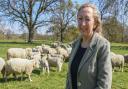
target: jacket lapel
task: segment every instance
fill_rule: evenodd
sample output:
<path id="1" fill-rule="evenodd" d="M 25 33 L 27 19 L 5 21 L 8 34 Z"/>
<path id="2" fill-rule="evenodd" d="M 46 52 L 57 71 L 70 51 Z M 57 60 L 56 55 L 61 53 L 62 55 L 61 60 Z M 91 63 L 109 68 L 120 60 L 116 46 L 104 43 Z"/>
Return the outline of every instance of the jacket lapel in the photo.
<path id="1" fill-rule="evenodd" d="M 84 55 L 83 56 L 78 69 L 78 73 L 79 73 L 84 64 L 87 62 L 92 55 L 95 49 L 97 41 L 97 35 L 99 34 L 95 33 L 94 34 L 91 41 L 90 45 L 87 49 Z"/>
<path id="2" fill-rule="evenodd" d="M 70 60 L 69 65 L 69 69 L 71 66 L 71 64 L 74 58 L 79 47 L 81 41 L 81 37 L 79 37 L 77 42 L 76 45 L 72 51 L 71 56 L 70 54 L 70 59 L 69 62 Z"/>

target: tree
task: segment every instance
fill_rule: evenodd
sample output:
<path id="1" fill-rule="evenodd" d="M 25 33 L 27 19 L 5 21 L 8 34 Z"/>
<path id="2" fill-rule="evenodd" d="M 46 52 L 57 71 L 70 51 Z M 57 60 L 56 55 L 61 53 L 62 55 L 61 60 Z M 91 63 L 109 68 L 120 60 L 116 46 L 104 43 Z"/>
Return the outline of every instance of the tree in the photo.
<path id="1" fill-rule="evenodd" d="M 73 24 L 74 21 L 75 23 L 76 10 L 78 9 L 76 8 L 77 6 L 73 4 L 71 0 L 60 0 L 57 6 L 53 9 L 52 10 L 51 25 L 50 29 L 49 30 L 49 31 L 54 33 L 56 35 L 60 37 L 60 41 L 63 42 L 64 37 L 64 33 L 67 29 L 69 25 Z"/>
<path id="2" fill-rule="evenodd" d="M 78 27 L 71 25 L 73 26 L 68 26 L 68 30 L 64 33 L 65 37 L 64 36 L 65 41 L 70 42 L 77 39 L 77 38 L 79 34 L 80 36 Z"/>
<path id="3" fill-rule="evenodd" d="M 96 5 L 97 5 L 101 16 L 101 20 L 102 20 L 107 16 L 105 15 L 110 14 L 111 8 L 112 8 L 114 3 L 115 3 L 116 0 L 97 0 Z"/>
<path id="4" fill-rule="evenodd" d="M 108 40 L 113 41 L 119 42 L 122 41 L 122 30 L 123 32 L 122 28 L 123 29 L 122 25 L 117 19 L 115 16 L 110 16 L 112 17 L 109 17 L 105 20 L 103 24 L 103 28 L 104 30 L 103 31 L 104 35 Z"/>
<path id="5" fill-rule="evenodd" d="M 59 0 L 0 0 L 0 12 L 2 13 L 1 16 L 3 16 L 7 18 L 12 22 L 20 22 L 18 23 L 22 26 L 25 26 L 28 30 L 29 35 L 28 38 L 28 42 L 32 42 L 34 35 L 35 31 L 40 27 L 45 26 L 43 25 L 47 24 L 45 23 L 50 21 L 46 21 L 46 20 L 46 16 L 43 16 L 47 14 L 45 13 L 48 12 L 49 8 L 50 8 Z M 44 17 L 45 17 L 44 19 L 43 17 Z"/>

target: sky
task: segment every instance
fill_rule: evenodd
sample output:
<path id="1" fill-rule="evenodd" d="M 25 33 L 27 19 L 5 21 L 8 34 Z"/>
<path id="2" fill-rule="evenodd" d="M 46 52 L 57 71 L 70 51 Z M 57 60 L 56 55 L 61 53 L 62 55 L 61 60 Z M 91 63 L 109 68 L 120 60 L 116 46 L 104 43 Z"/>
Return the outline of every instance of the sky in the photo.
<path id="1" fill-rule="evenodd" d="M 7 28 L 10 28 L 15 33 L 17 34 L 22 34 L 23 32 L 27 32 L 27 30 L 22 30 L 19 28 L 19 25 L 17 23 L 15 23 L 12 25 L 11 26 L 8 24 Z M 80 5 L 82 4 L 89 1 L 89 0 L 72 0 L 74 3 L 77 2 L 78 4 L 80 4 Z M 47 27 L 44 27 L 39 30 L 37 30 L 38 33 L 45 34 L 46 30 L 45 29 L 47 29 Z M 95 0 L 94 0 L 95 1 Z M 19 29 L 20 29 L 20 30 Z"/>

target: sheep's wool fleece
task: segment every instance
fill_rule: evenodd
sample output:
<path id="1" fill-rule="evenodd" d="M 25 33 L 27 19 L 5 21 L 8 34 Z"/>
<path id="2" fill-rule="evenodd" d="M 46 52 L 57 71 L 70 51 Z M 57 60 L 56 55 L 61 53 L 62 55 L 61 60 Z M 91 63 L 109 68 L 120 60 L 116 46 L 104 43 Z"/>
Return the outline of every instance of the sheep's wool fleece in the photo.
<path id="1" fill-rule="evenodd" d="M 25 68 L 28 68 L 28 66 L 33 67 L 29 65 L 32 65 L 32 61 L 27 59 L 15 58 L 11 58 L 7 63 L 8 67 L 12 68 L 11 69 L 11 70 L 21 73 L 19 72 L 23 72 L 27 69 Z"/>

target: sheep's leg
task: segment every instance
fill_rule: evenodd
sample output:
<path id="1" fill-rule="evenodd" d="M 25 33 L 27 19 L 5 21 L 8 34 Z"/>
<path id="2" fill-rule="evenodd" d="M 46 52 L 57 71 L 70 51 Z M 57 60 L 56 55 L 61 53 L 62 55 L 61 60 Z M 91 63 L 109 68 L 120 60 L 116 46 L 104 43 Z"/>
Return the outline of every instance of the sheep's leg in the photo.
<path id="1" fill-rule="evenodd" d="M 48 75 L 49 75 L 49 67 L 46 67 Z"/>
<path id="2" fill-rule="evenodd" d="M 61 62 L 58 66 L 58 71 L 61 72 L 62 63 L 61 65 Z"/>
<path id="3" fill-rule="evenodd" d="M 14 79 L 17 80 L 17 77 L 15 73 L 13 73 Z"/>
<path id="4" fill-rule="evenodd" d="M 46 70 L 44 66 L 43 69 L 43 75 L 44 75 Z"/>
<path id="5" fill-rule="evenodd" d="M 121 71 L 123 72 L 123 67 Z"/>
<path id="6" fill-rule="evenodd" d="M 21 82 L 23 80 L 24 74 L 23 72 L 21 75 Z"/>
<path id="7" fill-rule="evenodd" d="M 121 67 L 121 72 L 123 72 L 123 64 Z"/>
<path id="8" fill-rule="evenodd" d="M 28 74 L 29 81 L 31 82 L 32 80 L 30 76 L 30 74 Z"/>
<path id="9" fill-rule="evenodd" d="M 4 75 L 5 74 L 3 78 L 4 78 L 5 82 L 7 82 L 7 73 L 5 71 Z"/>

